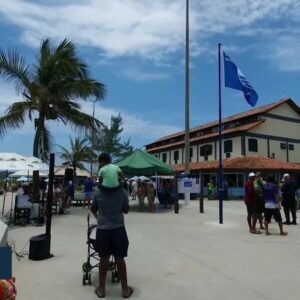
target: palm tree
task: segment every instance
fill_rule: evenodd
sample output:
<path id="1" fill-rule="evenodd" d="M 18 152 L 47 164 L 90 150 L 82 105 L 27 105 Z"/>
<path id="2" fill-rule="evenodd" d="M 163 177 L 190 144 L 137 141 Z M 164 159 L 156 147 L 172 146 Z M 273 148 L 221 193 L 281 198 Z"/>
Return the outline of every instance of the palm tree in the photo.
<path id="1" fill-rule="evenodd" d="M 6 134 L 8 128 L 20 128 L 28 117 L 30 121 L 34 121 L 35 133 L 33 148 L 33 156 L 41 158 L 43 161 L 47 161 L 52 147 L 52 138 L 46 123 L 49 120 L 55 120 L 60 121 L 65 125 L 69 124 L 76 129 L 83 130 L 95 130 L 101 125 L 100 121 L 89 115 L 80 111 L 80 105 L 77 100 L 86 100 L 92 96 L 100 100 L 104 98 L 105 94 L 105 86 L 101 83 L 96 81 L 90 77 L 87 65 L 77 56 L 75 44 L 67 39 L 63 40 L 56 48 L 52 46 L 49 39 L 44 39 L 41 44 L 39 55 L 36 60 L 32 65 L 25 65 L 25 58 L 14 52 L 9 52 L 5 53 L 0 48 L 0 76 L 14 83 L 17 93 L 23 97 L 23 101 L 16 102 L 10 105 L 6 111 L 4 116 L 0 117 L 0 138 Z"/>
<path id="2" fill-rule="evenodd" d="M 73 167 L 74 175 L 75 177 L 76 175 L 76 169 L 78 168 L 87 170 L 84 164 L 84 162 L 90 162 L 91 158 L 95 158 L 95 153 L 93 153 L 88 140 L 87 138 L 80 139 L 82 138 L 77 137 L 73 140 L 70 136 L 70 150 L 62 146 L 58 145 L 61 151 L 59 152 L 60 154 L 60 158 L 63 159 L 63 165 L 67 165 Z"/>

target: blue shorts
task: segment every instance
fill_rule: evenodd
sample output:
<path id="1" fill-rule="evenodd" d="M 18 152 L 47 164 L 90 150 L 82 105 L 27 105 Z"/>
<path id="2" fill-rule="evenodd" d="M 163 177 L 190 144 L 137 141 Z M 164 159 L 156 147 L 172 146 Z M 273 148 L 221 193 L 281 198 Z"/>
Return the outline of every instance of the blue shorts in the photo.
<path id="1" fill-rule="evenodd" d="M 91 192 L 85 192 L 85 199 L 91 199 L 92 198 L 92 194 L 94 193 Z"/>
<path id="2" fill-rule="evenodd" d="M 120 227 L 113 229 L 97 229 L 96 235 L 95 250 L 99 253 L 99 257 L 108 257 L 112 255 L 116 257 L 122 258 L 127 257 L 127 254 L 129 243 L 125 227 Z"/>

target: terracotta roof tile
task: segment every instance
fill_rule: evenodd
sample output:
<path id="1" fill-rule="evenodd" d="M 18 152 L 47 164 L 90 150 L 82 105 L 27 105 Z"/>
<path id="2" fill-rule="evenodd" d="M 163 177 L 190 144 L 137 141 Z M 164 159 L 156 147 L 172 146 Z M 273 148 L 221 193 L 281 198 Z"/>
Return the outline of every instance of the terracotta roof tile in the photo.
<path id="1" fill-rule="evenodd" d="M 294 172 L 300 172 L 300 164 L 292 163 L 287 162 L 269 158 L 256 156 L 251 157 L 240 157 L 229 159 L 225 159 L 223 162 L 223 166 L 224 170 L 237 171 L 244 171 L 248 172 L 253 171 L 268 171 L 287 172 L 285 171 Z M 191 171 L 212 171 L 218 170 L 219 166 L 219 161 L 208 161 L 195 163 L 191 163 Z M 184 164 L 178 165 L 171 165 L 177 171 L 184 171 Z"/>

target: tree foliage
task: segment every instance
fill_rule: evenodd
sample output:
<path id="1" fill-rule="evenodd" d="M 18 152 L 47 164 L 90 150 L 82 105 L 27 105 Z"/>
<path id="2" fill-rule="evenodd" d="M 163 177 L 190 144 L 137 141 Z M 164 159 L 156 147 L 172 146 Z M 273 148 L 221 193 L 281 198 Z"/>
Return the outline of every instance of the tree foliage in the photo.
<path id="1" fill-rule="evenodd" d="M 97 152 L 106 152 L 110 154 L 114 162 L 122 159 L 131 154 L 134 150 L 133 146 L 130 145 L 130 139 L 124 142 L 122 141 L 120 136 L 123 131 L 122 125 L 123 121 L 120 113 L 116 116 L 111 116 L 111 122 L 109 126 L 103 124 L 95 135 L 93 140 L 94 148 Z"/>
<path id="2" fill-rule="evenodd" d="M 76 173 L 76 169 L 78 168 L 87 170 L 84 164 L 91 161 L 91 159 L 95 159 L 96 155 L 92 150 L 89 142 L 87 138 L 83 138 L 77 137 L 73 140 L 70 136 L 70 148 L 69 150 L 66 148 L 62 146 L 58 145 L 58 146 L 60 150 L 59 155 L 60 153 L 60 158 L 63 159 L 63 165 L 65 165 L 73 167 L 74 173 L 75 175 Z"/>
<path id="3" fill-rule="evenodd" d="M 44 39 L 41 44 L 40 50 L 35 62 L 31 65 L 26 65 L 24 57 L 15 52 L 5 52 L 0 49 L 0 76 L 14 84 L 17 94 L 23 96 L 23 101 L 15 102 L 8 107 L 4 115 L 0 117 L 0 138 L 5 136 L 9 128 L 16 129 L 23 126 L 27 118 L 34 122 L 35 134 L 33 146 L 33 155 L 47 162 L 52 146 L 52 138 L 46 121 L 53 120 L 61 122 L 66 125 L 70 125 L 76 129 L 83 130 L 94 130 L 101 125 L 100 121 L 81 111 L 79 100 L 86 100 L 92 96 L 98 99 L 103 99 L 105 95 L 105 86 L 99 82 L 90 77 L 87 65 L 78 57 L 75 44 L 67 39 L 63 40 L 57 47 L 52 46 L 49 39 Z"/>

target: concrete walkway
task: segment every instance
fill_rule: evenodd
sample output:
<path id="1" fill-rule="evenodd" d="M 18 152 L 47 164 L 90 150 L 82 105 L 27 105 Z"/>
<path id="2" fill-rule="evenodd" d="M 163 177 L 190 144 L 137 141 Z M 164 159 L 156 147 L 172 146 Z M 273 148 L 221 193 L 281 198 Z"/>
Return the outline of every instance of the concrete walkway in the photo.
<path id="1" fill-rule="evenodd" d="M 279 236 L 277 224 L 271 223 L 271 236 L 249 234 L 246 222 L 244 203 L 237 201 L 228 201 L 224 203 L 224 225 L 218 225 L 218 201 L 205 201 L 205 214 L 199 214 L 198 201 L 191 201 L 189 206 L 182 206 L 178 215 L 169 210 L 161 210 L 156 214 L 138 212 L 134 209 L 126 218 L 127 229 L 130 242 L 129 255 L 127 259 L 128 281 L 135 289 L 132 299 L 182 299 L 186 300 L 201 299 L 205 300 L 216 299 L 248 300 L 252 299 L 291 300 L 300 298 L 300 289 L 298 285 L 300 274 L 300 225 L 285 227 L 289 234 L 286 238 Z M 19 261 L 14 258 L 13 267 L 21 300 L 67 300 L 96 299 L 94 288 L 97 284 L 97 270 L 93 271 L 92 286 L 82 286 L 82 263 L 86 261 L 87 248 L 85 243 L 87 226 L 86 222 L 87 210 L 80 207 L 72 207 L 70 215 L 54 215 L 53 219 L 51 252 L 55 255 L 52 259 L 36 262 L 24 258 Z M 15 240 L 17 252 L 25 246 L 30 237 L 44 232 L 45 227 L 28 226 L 9 228 L 9 239 Z M 120 283 L 111 283 L 109 272 L 106 299 L 121 299 Z"/>

